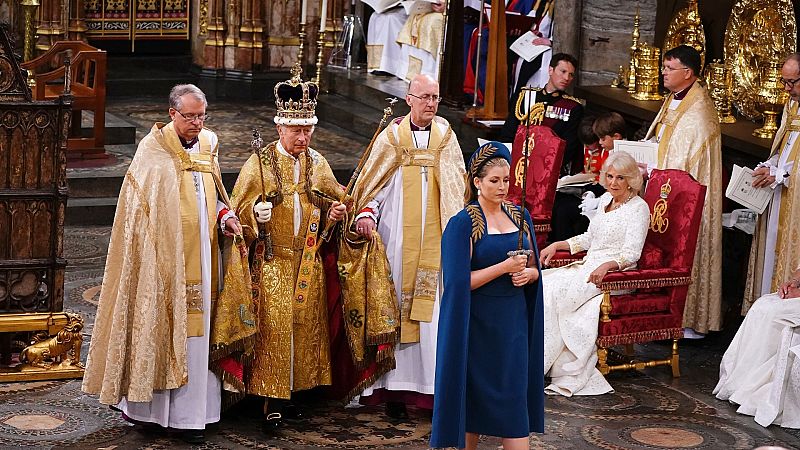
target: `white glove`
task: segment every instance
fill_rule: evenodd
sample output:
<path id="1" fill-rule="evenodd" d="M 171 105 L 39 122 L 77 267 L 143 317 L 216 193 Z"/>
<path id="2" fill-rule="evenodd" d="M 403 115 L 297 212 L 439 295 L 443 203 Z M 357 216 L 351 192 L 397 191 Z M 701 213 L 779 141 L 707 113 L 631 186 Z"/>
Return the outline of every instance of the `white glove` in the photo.
<path id="1" fill-rule="evenodd" d="M 600 203 L 600 199 L 595 197 L 595 193 L 588 191 L 584 195 L 583 199 L 578 207 L 581 209 L 581 214 L 582 214 L 590 218 L 593 216 L 595 211 L 598 207 Z"/>
<path id="2" fill-rule="evenodd" d="M 268 223 L 271 219 L 273 206 L 271 202 L 259 202 L 254 205 L 253 210 L 256 221 L 260 224 Z"/>

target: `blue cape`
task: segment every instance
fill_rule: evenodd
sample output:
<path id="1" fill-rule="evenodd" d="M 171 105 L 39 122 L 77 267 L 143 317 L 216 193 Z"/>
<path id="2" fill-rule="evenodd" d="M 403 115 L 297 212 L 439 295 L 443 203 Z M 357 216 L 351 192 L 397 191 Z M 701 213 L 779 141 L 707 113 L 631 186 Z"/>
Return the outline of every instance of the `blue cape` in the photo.
<path id="1" fill-rule="evenodd" d="M 470 306 L 471 291 L 470 286 L 471 237 L 473 232 L 473 223 L 466 209 L 450 219 L 442 237 L 441 247 L 444 290 L 440 308 L 436 364 L 434 405 L 430 446 L 434 448 L 450 447 L 465 448 L 466 384 Z M 531 432 L 544 432 L 543 301 L 541 279 L 524 288 L 528 307 L 529 339 L 528 394 L 529 428 Z M 541 270 L 535 236 L 531 235 L 537 267 Z M 525 210 L 525 219 L 529 230 L 534 230 L 529 214 Z"/>

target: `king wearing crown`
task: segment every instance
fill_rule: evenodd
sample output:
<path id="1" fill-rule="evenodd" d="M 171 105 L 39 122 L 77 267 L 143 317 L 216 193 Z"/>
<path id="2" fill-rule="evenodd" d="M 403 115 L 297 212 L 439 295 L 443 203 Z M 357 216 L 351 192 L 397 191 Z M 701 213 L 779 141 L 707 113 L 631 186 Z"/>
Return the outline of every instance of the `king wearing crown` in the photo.
<path id="1" fill-rule="evenodd" d="M 254 279 L 258 279 L 257 320 L 258 331 L 254 360 L 246 377 L 247 393 L 266 397 L 264 410 L 267 429 L 274 429 L 281 424 L 281 412 L 286 419 L 297 418 L 299 413 L 293 405 L 280 400 L 269 402 L 268 398 L 289 400 L 293 392 L 331 384 L 331 370 L 325 276 L 319 250 L 320 230 L 324 229 L 327 221 L 339 221 L 345 216 L 345 206 L 336 200 L 341 197 L 342 191 L 325 158 L 310 146 L 317 120 L 315 109 L 319 90 L 315 83 L 301 81 L 299 65 L 294 67 L 291 79 L 277 84 L 274 89 L 277 111 L 275 118 L 279 139 L 255 151 L 242 168 L 232 194 L 231 206 L 240 219 L 246 244 L 256 249 L 251 268 Z"/>

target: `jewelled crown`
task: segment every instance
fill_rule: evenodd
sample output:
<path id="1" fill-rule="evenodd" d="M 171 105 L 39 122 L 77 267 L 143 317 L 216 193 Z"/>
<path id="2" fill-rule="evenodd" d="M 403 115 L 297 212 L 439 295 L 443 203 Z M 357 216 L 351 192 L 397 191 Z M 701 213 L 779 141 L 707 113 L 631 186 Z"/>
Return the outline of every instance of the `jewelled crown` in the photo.
<path id="1" fill-rule="evenodd" d="M 300 77 L 302 70 L 298 62 L 291 70 L 292 78 L 284 82 L 277 83 L 274 89 L 276 100 L 277 113 L 274 119 L 274 123 L 282 125 L 315 125 L 318 120 L 315 114 L 315 110 L 319 90 L 317 84 L 311 81 L 303 82 Z"/>

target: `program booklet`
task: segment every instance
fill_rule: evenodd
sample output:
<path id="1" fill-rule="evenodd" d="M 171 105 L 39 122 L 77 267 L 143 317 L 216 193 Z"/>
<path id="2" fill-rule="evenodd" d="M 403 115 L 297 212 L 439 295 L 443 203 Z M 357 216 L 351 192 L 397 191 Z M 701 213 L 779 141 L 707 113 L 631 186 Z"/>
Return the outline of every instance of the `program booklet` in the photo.
<path id="1" fill-rule="evenodd" d="M 746 167 L 741 167 L 734 164 L 730 181 L 726 189 L 726 197 L 755 212 L 760 215 L 764 212 L 773 195 L 773 190 L 769 187 L 756 188 L 752 186 L 753 176 L 753 169 Z"/>
<path id="2" fill-rule="evenodd" d="M 546 45 L 537 45 L 532 43 L 537 37 L 533 32 L 528 31 L 514 41 L 510 47 L 510 49 L 516 53 L 527 62 L 530 62 L 541 54 L 552 48 Z"/>
<path id="3" fill-rule="evenodd" d="M 656 167 L 658 164 L 658 143 L 640 141 L 614 140 L 614 151 L 622 151 L 630 154 L 635 159 L 637 163 L 641 163 L 645 164 L 649 167 Z"/>

